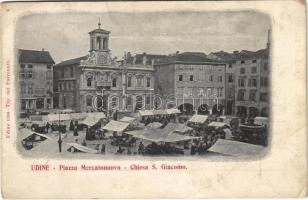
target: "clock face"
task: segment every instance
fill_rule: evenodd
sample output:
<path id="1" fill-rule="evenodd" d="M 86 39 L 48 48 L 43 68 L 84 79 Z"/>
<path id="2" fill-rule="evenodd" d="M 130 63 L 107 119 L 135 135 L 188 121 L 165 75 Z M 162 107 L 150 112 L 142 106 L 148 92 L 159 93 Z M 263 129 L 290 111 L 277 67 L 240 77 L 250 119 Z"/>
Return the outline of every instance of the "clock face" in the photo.
<path id="1" fill-rule="evenodd" d="M 105 53 L 100 53 L 98 61 L 99 61 L 99 64 L 107 64 L 108 59 L 107 58 L 107 53 L 103 52 Z"/>

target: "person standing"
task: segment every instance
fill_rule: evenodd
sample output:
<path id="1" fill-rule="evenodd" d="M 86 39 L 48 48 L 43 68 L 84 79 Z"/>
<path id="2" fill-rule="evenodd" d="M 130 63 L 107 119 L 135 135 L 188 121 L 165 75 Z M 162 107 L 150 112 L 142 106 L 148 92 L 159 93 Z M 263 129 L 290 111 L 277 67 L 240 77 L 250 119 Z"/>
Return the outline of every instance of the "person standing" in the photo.
<path id="1" fill-rule="evenodd" d="M 59 144 L 59 153 L 63 152 L 62 151 L 62 142 L 61 133 L 59 133 L 58 146 Z"/>
<path id="2" fill-rule="evenodd" d="M 74 136 L 78 136 L 78 130 L 77 125 L 74 125 Z"/>
<path id="3" fill-rule="evenodd" d="M 101 154 L 105 154 L 105 144 L 102 144 L 101 153 Z"/>
<path id="4" fill-rule="evenodd" d="M 72 131 L 74 130 L 74 125 L 72 119 L 69 126 L 69 130 Z"/>
<path id="5" fill-rule="evenodd" d="M 49 122 L 47 122 L 46 125 L 46 133 L 48 133 L 50 126 Z"/>

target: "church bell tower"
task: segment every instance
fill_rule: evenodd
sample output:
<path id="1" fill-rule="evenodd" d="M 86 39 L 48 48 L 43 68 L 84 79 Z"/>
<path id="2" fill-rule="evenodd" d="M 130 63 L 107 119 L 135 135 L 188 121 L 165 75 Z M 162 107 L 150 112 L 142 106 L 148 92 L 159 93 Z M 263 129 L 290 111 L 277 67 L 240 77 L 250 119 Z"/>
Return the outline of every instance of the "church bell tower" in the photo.
<path id="1" fill-rule="evenodd" d="M 110 31 L 105 30 L 101 28 L 101 23 L 99 19 L 98 28 L 90 32 L 89 31 L 90 39 L 90 49 L 89 51 L 91 56 L 95 56 L 97 59 L 97 63 L 98 65 L 103 64 L 101 65 L 109 64 L 110 60 L 110 56 L 109 41 L 109 37 Z"/>

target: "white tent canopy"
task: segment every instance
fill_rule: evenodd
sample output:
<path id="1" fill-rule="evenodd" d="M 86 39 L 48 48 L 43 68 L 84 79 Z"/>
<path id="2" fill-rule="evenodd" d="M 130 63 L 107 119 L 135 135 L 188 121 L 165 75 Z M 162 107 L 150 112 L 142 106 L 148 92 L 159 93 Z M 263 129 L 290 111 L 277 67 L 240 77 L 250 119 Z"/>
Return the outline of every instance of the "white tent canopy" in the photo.
<path id="1" fill-rule="evenodd" d="M 188 122 L 201 123 L 205 123 L 207 121 L 208 117 L 209 116 L 203 115 L 198 115 L 196 114 L 192 116 L 188 121 Z"/>
<path id="2" fill-rule="evenodd" d="M 94 149 L 84 146 L 81 145 L 77 143 L 68 143 L 66 144 L 70 146 L 69 147 L 68 149 L 72 147 L 76 148 L 77 149 L 82 152 L 95 154 L 99 152 L 98 151 Z"/>
<path id="3" fill-rule="evenodd" d="M 130 124 L 125 122 L 115 121 L 112 120 L 102 128 L 105 130 L 120 132 L 124 131 L 129 125 Z"/>
<path id="4" fill-rule="evenodd" d="M 98 123 L 100 119 L 98 118 L 90 117 L 88 117 L 81 122 L 83 124 L 84 124 L 88 126 L 93 126 Z"/>
<path id="5" fill-rule="evenodd" d="M 69 115 L 71 120 L 78 120 L 85 119 L 87 117 L 87 113 L 70 113 Z"/>
<path id="6" fill-rule="evenodd" d="M 200 137 L 195 137 L 178 134 L 172 131 L 166 131 L 158 129 L 149 128 L 145 128 L 147 129 L 130 131 L 126 132 L 126 133 L 133 136 L 134 137 L 150 141 L 155 142 L 176 142 L 189 140 L 198 138 Z"/>
<path id="7" fill-rule="evenodd" d="M 106 118 L 105 114 L 102 112 L 89 112 L 91 113 L 87 113 L 87 117 L 90 117 L 102 119 Z"/>
<path id="8" fill-rule="evenodd" d="M 223 154 L 232 156 L 255 155 L 259 153 L 263 150 L 264 150 L 264 147 L 256 145 L 246 143 L 242 142 L 235 141 L 222 139 L 218 139 L 217 142 L 208 150 L 210 151 Z"/>
<path id="9" fill-rule="evenodd" d="M 148 127 L 155 128 L 159 128 L 164 124 L 162 124 L 158 122 L 152 122 L 154 123 L 150 123 L 146 126 Z"/>
<path id="10" fill-rule="evenodd" d="M 138 111 L 141 117 L 142 116 L 151 116 L 155 114 L 150 110 L 141 110 L 139 111 Z"/>
<path id="11" fill-rule="evenodd" d="M 212 127 L 216 127 L 221 128 L 227 126 L 229 127 L 229 125 L 223 122 L 211 122 L 208 126 Z"/>
<path id="12" fill-rule="evenodd" d="M 118 121 L 125 122 L 126 122 L 130 123 L 136 120 L 135 118 L 131 117 L 126 117 L 126 116 L 122 118 Z"/>
<path id="13" fill-rule="evenodd" d="M 192 128 L 180 123 L 173 123 L 169 122 L 164 128 L 164 130 L 173 131 L 181 133 L 183 133 L 193 130 Z"/>
<path id="14" fill-rule="evenodd" d="M 166 109 L 165 111 L 169 114 L 180 114 L 181 113 L 179 109 L 175 108 L 171 108 L 173 109 Z"/>

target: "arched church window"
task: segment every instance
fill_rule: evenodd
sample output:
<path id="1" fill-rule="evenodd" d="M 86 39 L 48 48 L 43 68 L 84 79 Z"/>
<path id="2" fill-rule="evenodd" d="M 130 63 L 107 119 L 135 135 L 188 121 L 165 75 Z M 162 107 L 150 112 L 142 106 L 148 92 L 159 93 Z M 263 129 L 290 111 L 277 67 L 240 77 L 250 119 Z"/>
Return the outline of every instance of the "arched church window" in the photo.
<path id="1" fill-rule="evenodd" d="M 92 86 L 92 77 L 88 77 L 87 80 L 87 86 L 90 87 Z"/>
<path id="2" fill-rule="evenodd" d="M 87 97 L 86 95 L 86 105 L 88 106 L 92 106 L 92 96 L 88 95 Z"/>
<path id="3" fill-rule="evenodd" d="M 107 49 L 107 38 L 103 38 L 103 49 Z"/>
<path id="4" fill-rule="evenodd" d="M 112 81 L 112 87 L 116 87 L 117 85 L 117 78 L 113 78 Z"/>
<path id="5" fill-rule="evenodd" d="M 97 43 L 98 50 L 99 49 L 101 49 L 101 38 L 102 37 L 98 36 L 96 41 Z"/>

